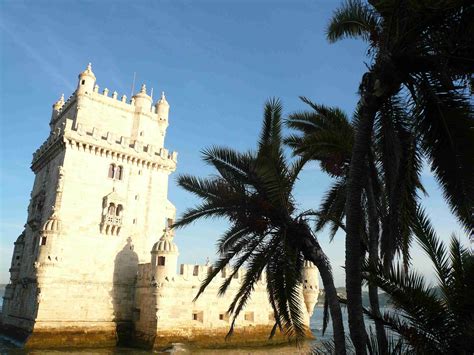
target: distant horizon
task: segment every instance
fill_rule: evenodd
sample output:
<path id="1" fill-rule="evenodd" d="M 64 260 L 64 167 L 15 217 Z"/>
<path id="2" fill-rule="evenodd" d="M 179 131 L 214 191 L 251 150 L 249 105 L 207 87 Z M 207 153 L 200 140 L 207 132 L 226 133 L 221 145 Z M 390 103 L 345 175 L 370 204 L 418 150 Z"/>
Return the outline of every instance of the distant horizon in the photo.
<path id="1" fill-rule="evenodd" d="M 136 71 L 135 92 L 145 83 L 149 89 L 154 88 L 155 101 L 161 91 L 165 91 L 171 107 L 170 120 L 165 147 L 178 152 L 178 169 L 169 179 L 169 199 L 177 208 L 178 215 L 199 201 L 176 186 L 176 175 L 183 172 L 206 177 L 211 171 L 200 159 L 200 150 L 213 145 L 224 145 L 240 150 L 254 149 L 260 129 L 264 102 L 268 97 L 280 97 L 283 103 L 285 115 L 306 107 L 297 97 L 302 95 L 322 104 L 341 107 L 350 117 L 356 104 L 359 81 L 366 68 L 366 44 L 359 41 L 347 40 L 330 46 L 325 37 L 325 26 L 338 2 L 326 1 L 300 1 L 296 8 L 292 3 L 259 1 L 252 3 L 252 11 L 237 2 L 222 3 L 204 2 L 198 6 L 185 3 L 149 3 L 131 4 L 119 1 L 113 8 L 106 3 L 81 2 L 60 6 L 55 2 L 24 3 L 11 1 L 0 4 L 0 33 L 2 57 L 0 64 L 0 134 L 1 138 L 0 181 L 1 202 L 0 207 L 0 284 L 7 284 L 14 241 L 23 229 L 34 176 L 29 167 L 31 155 L 47 137 L 52 104 L 64 93 L 66 99 L 75 89 L 78 75 L 91 61 L 101 90 L 105 88 L 129 96 L 133 77 Z M 226 226 L 224 221 L 209 220 L 177 231 L 175 240 L 180 250 L 179 263 L 204 263 L 207 257 L 213 260 L 216 254 L 215 243 Z M 428 193 L 422 200 L 437 233 L 445 243 L 455 232 L 466 246 L 469 238 L 452 214 L 433 175 L 425 162 L 421 179 Z M 296 187 L 295 198 L 300 209 L 316 208 L 332 180 L 313 163 L 303 170 Z M 338 233 L 331 244 L 326 230 L 317 236 L 332 263 L 336 285 L 344 288 L 344 234 Z M 414 241 L 412 251 L 413 268 L 426 276 L 431 283 L 435 278 L 431 263 Z"/>

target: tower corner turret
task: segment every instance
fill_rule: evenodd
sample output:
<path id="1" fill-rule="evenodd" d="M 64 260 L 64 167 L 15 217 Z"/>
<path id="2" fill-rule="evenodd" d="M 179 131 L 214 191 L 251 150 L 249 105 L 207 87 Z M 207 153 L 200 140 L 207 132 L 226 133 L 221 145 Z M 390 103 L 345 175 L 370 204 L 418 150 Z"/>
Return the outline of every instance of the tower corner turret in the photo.
<path id="1" fill-rule="evenodd" d="M 78 84 L 76 92 L 76 94 L 80 95 L 81 94 L 92 93 L 94 90 L 95 85 L 96 81 L 96 78 L 92 70 L 92 66 L 90 62 L 87 67 L 83 72 L 79 74 L 78 79 Z"/>
<path id="2" fill-rule="evenodd" d="M 65 103 L 64 96 L 64 94 L 62 94 L 60 98 L 52 105 L 52 111 L 50 125 L 51 129 L 53 123 L 60 114 L 61 110 Z"/>
<path id="3" fill-rule="evenodd" d="M 156 281 L 157 280 L 162 280 L 167 277 L 170 278 L 175 276 L 177 267 L 177 261 L 179 254 L 178 248 L 173 240 L 174 234 L 172 230 L 166 229 L 163 236 L 161 237 L 159 241 L 154 244 L 151 253 L 151 266 L 154 271 Z"/>
<path id="4" fill-rule="evenodd" d="M 318 272 L 316 266 L 310 261 L 306 260 L 304 263 L 303 272 L 303 291 L 304 301 L 310 318 L 313 313 L 314 307 L 316 305 L 319 293 L 319 281 Z"/>
<path id="5" fill-rule="evenodd" d="M 133 99 L 134 105 L 137 111 L 141 111 L 148 112 L 151 110 L 152 99 L 147 93 L 145 84 L 142 84 L 140 92 L 133 96 Z"/>
<path id="6" fill-rule="evenodd" d="M 156 101 L 155 108 L 159 120 L 168 121 L 169 112 L 170 106 L 166 99 L 165 94 L 163 91 L 160 98 L 157 102 Z"/>

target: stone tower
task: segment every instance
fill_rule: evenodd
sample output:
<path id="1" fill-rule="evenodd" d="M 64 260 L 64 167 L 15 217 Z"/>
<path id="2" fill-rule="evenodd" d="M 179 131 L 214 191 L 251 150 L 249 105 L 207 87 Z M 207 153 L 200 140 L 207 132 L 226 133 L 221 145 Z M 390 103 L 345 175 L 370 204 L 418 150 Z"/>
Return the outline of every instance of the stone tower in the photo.
<path id="1" fill-rule="evenodd" d="M 132 324 L 134 287 L 139 262 L 149 262 L 150 250 L 175 217 L 175 208 L 167 199 L 168 175 L 176 169 L 177 153 L 171 153 L 163 146 L 168 122 L 169 105 L 164 95 L 154 105 L 144 86 L 129 102 L 124 94 L 119 100 L 117 91 L 110 96 L 108 88 L 100 92 L 90 63 L 79 76 L 77 90 L 65 101 L 63 95 L 53 106 L 49 137 L 34 154 L 31 167 L 35 175 L 25 229 L 16 241 L 10 270 L 11 279 L 5 293 L 1 323 L 4 329 L 26 336 L 30 335 L 29 342 L 41 341 L 42 334 L 53 331 L 85 331 L 100 338 L 101 345 L 106 339 L 115 344 L 115 331 Z"/>

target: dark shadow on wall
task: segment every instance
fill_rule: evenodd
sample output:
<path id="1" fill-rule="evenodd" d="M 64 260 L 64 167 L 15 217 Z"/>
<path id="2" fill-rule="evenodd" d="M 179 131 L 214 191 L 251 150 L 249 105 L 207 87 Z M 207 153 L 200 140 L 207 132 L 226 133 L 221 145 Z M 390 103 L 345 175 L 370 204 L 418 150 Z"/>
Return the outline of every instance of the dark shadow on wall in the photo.
<path id="1" fill-rule="evenodd" d="M 139 261 L 138 256 L 134 251 L 132 239 L 128 238 L 126 244 L 120 252 L 116 255 L 114 267 L 112 298 L 114 313 L 114 321 L 116 325 L 116 330 L 119 344 L 128 344 L 133 330 L 133 312 L 135 287 Z"/>

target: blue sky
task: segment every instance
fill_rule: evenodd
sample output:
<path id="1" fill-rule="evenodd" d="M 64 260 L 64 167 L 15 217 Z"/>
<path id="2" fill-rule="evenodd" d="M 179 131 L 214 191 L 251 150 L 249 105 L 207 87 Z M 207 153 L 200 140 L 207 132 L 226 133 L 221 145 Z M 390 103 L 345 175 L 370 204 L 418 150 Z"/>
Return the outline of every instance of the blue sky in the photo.
<path id="1" fill-rule="evenodd" d="M 7 282 L 13 242 L 22 231 L 34 176 L 29 167 L 32 154 L 48 135 L 51 106 L 63 92 L 67 98 L 73 92 L 77 83 L 77 75 L 91 61 L 99 86 L 129 96 L 135 71 L 138 85 L 145 83 L 157 93 L 164 90 L 171 106 L 170 125 L 165 143 L 168 149 L 179 151 L 178 173 L 205 175 L 211 171 L 200 161 L 200 150 L 211 145 L 224 145 L 243 150 L 253 148 L 260 128 L 263 104 L 266 99 L 274 96 L 282 99 L 286 113 L 304 108 L 297 96 L 304 95 L 320 103 L 338 106 L 350 114 L 357 101 L 357 88 L 367 60 L 364 43 L 350 40 L 330 45 L 325 38 L 325 25 L 338 2 L 334 1 L 125 1 L 24 1 L 2 0 L 0 4 L 0 155 L 0 283 Z M 215 254 L 215 241 L 226 225 L 221 221 L 206 221 L 178 231 L 176 241 L 180 249 L 180 261 L 188 263 L 201 262 Z M 446 240 L 455 231 L 465 242 L 467 238 L 444 202 L 434 179 L 427 167 L 422 177 L 429 194 L 424 203 L 438 232 Z M 295 193 L 301 208 L 315 208 L 331 181 L 313 164 L 303 171 Z M 324 232 L 319 237 L 333 264 L 337 285 L 343 285 L 344 241 L 340 234 L 330 245 Z M 169 199 L 177 206 L 178 214 L 198 201 L 175 185 L 175 174 L 170 177 Z M 413 251 L 414 265 L 425 274 L 432 276 L 429 263 L 416 247 Z"/>

